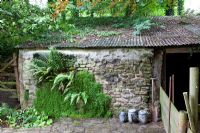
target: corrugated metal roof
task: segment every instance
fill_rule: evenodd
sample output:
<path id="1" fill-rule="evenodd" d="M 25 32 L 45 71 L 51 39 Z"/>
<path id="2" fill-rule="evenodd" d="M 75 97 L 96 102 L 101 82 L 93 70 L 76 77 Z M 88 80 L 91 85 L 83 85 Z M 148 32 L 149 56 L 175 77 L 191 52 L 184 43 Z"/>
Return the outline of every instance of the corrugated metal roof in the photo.
<path id="1" fill-rule="evenodd" d="M 54 46 L 58 48 L 106 48 L 127 47 L 159 47 L 180 46 L 184 46 L 195 45 L 195 46 L 200 44 L 200 18 L 196 17 L 195 19 L 195 17 L 188 19 L 177 17 L 154 17 L 154 21 L 158 22 L 164 26 L 163 28 L 157 27 L 153 28 L 150 30 L 143 33 L 142 35 L 138 36 L 129 36 L 125 34 L 115 36 L 107 37 L 95 38 L 91 39 L 91 38 L 79 41 L 80 42 L 73 43 L 67 42 L 48 44 L 39 44 L 35 45 L 31 42 L 20 45 L 16 48 L 46 48 L 50 46 Z"/>

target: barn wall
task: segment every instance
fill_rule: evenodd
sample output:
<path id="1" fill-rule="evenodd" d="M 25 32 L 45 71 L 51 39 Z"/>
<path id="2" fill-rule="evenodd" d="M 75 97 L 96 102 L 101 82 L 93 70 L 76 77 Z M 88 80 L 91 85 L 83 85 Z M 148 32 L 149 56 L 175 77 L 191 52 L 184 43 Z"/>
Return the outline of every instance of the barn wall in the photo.
<path id="1" fill-rule="evenodd" d="M 97 50 L 91 49 L 89 50 L 71 49 L 69 50 L 59 50 L 63 53 L 69 55 L 73 55 L 77 57 L 76 67 L 77 65 L 79 70 L 86 70 L 92 72 L 95 76 L 96 80 L 103 85 L 103 91 L 112 97 L 112 108 L 116 111 L 136 107 L 140 108 L 144 108 L 148 107 L 150 96 L 152 71 L 152 67 L 153 49 L 101 49 Z M 48 52 L 47 50 L 39 50 L 35 51 L 25 50 L 20 50 L 19 53 L 19 61 L 18 59 L 19 66 L 21 98 L 20 99 L 21 105 L 24 106 L 31 105 L 34 98 L 36 89 L 34 80 L 31 73 L 28 69 L 28 65 L 32 59 L 35 53 L 39 53 Z M 28 102 L 24 102 L 24 90 L 28 90 L 30 98 Z"/>

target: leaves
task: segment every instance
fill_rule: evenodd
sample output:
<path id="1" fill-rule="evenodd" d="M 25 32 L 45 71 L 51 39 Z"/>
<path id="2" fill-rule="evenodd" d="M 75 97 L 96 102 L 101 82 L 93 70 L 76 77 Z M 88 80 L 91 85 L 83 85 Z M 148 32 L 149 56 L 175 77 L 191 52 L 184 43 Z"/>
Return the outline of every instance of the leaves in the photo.
<path id="1" fill-rule="evenodd" d="M 26 128 L 37 127 L 42 127 L 47 125 L 51 125 L 53 122 L 53 120 L 52 119 L 48 119 L 50 118 L 42 112 L 43 113 L 38 113 L 35 109 L 31 107 L 26 109 L 22 109 L 18 110 L 10 108 L 7 105 L 3 104 L 0 108 L 0 118 L 3 118 L 3 120 L 7 121 L 10 127 L 18 127 L 16 128 L 22 127 Z"/>
<path id="2" fill-rule="evenodd" d="M 81 103 L 83 101 L 86 106 L 87 102 L 87 101 L 89 97 L 86 93 L 85 90 L 84 92 L 74 93 L 67 93 L 64 99 L 64 101 L 70 101 L 70 105 L 76 104 L 77 105 Z"/>
<path id="3" fill-rule="evenodd" d="M 135 35 L 140 35 L 143 31 L 147 30 L 151 30 L 149 29 L 153 27 L 151 26 L 157 25 L 153 22 L 151 21 L 153 20 L 147 19 L 139 19 L 135 21 L 134 28 L 135 31 L 132 33 Z"/>
<path id="4" fill-rule="evenodd" d="M 69 86 L 71 82 L 69 82 L 69 84 L 64 83 L 65 81 L 67 82 L 72 80 L 73 78 L 73 74 L 71 73 L 68 75 L 61 74 L 57 76 L 57 78 L 56 75 L 65 71 L 69 72 L 71 68 L 73 68 L 75 60 L 75 57 L 73 56 L 66 56 L 57 51 L 55 48 L 50 48 L 50 53 L 47 55 L 38 55 L 38 57 L 33 59 L 29 67 L 30 71 L 33 72 L 33 75 L 37 81 L 38 84 L 42 83 L 44 81 L 51 80 L 49 81 L 54 80 L 54 79 L 56 76 L 54 87 L 53 85 L 52 89 L 53 89 L 59 85 L 57 84 L 60 84 L 59 89 L 62 90 L 63 90 Z M 65 84 L 63 87 L 61 86 L 62 82 Z"/>
<path id="5" fill-rule="evenodd" d="M 53 85 L 54 86 L 50 89 L 54 89 L 58 87 L 59 89 L 60 90 L 65 93 L 68 91 L 68 87 L 70 86 L 72 81 L 73 81 L 74 76 L 74 72 L 70 72 L 69 74 L 58 74 L 54 80 Z"/>
<path id="6" fill-rule="evenodd" d="M 75 11 L 80 15 L 80 13 L 86 14 L 90 14 L 92 17 L 94 14 L 94 12 L 97 16 L 100 15 L 100 17 L 103 13 L 103 15 L 120 16 L 125 16 L 123 15 L 130 16 L 135 16 L 135 15 L 144 17 L 145 16 L 152 15 L 154 11 L 159 11 L 159 9 L 161 9 L 163 4 L 167 2 L 168 1 L 162 0 L 118 0 L 114 1 L 110 0 L 102 1 L 104 0 L 95 0 L 85 1 L 77 0 L 73 1 L 65 0 L 62 1 L 58 0 L 54 5 L 54 12 L 53 17 L 55 18 L 61 13 L 65 13 L 69 10 L 65 10 L 66 8 L 72 11 L 72 12 Z M 71 16 L 74 17 L 78 17 L 76 16 Z M 142 10 L 139 9 L 142 8 Z"/>
<path id="7" fill-rule="evenodd" d="M 84 71 L 80 71 L 75 74 L 73 81 L 69 87 L 64 93 L 55 88 L 55 89 L 51 90 L 50 88 L 51 88 L 53 83 L 51 82 L 46 82 L 38 87 L 36 94 L 36 98 L 34 101 L 34 106 L 39 112 L 43 112 L 52 118 L 59 118 L 62 116 L 74 117 L 85 118 L 98 117 L 102 117 L 111 116 L 112 113 L 108 110 L 110 109 L 111 98 L 103 93 L 101 89 L 103 87 L 98 83 L 96 83 L 94 76 L 94 75 L 88 72 Z M 65 77 L 66 77 L 66 74 L 61 75 Z"/>
<path id="8" fill-rule="evenodd" d="M 37 36 L 40 36 L 41 33 L 47 31 L 48 29 L 47 27 L 52 24 L 51 20 L 49 19 L 48 14 L 49 11 L 42 10 L 42 11 L 36 7 L 32 6 L 28 7 L 25 1 L 26 0 L 22 0 L 18 1 L 15 0 L 11 2 L 9 1 L 1 1 L 0 4 L 0 19 L 1 21 L 0 26 L 0 30 L 2 34 L 0 34 L 0 52 L 3 56 L 7 56 L 11 54 L 13 51 L 15 46 Z M 45 18 L 42 22 L 42 23 L 35 18 L 41 18 L 41 17 Z"/>
<path id="9" fill-rule="evenodd" d="M 83 92 L 82 94 L 81 92 L 81 96 L 85 104 L 87 103 L 88 97 L 86 93 L 87 92 Z"/>

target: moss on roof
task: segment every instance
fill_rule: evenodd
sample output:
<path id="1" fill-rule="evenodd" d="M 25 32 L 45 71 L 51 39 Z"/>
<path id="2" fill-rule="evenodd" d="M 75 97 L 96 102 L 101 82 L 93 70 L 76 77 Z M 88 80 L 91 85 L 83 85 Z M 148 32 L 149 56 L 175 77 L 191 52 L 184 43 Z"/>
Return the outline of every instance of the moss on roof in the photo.
<path id="1" fill-rule="evenodd" d="M 177 17 L 154 17 L 153 20 L 163 25 L 163 27 L 158 26 L 151 29 L 138 36 L 133 35 L 132 24 L 129 19 L 115 18 L 117 19 L 109 18 L 105 18 L 105 22 L 101 17 L 101 19 L 97 18 L 89 18 L 89 22 L 87 18 L 81 18 L 74 20 L 68 21 L 71 23 L 75 23 L 75 25 L 81 29 L 81 26 L 85 25 L 84 27 L 85 29 L 80 33 L 74 33 L 73 36 L 63 33 L 63 32 L 47 34 L 37 40 L 27 42 L 16 47 L 21 49 L 26 48 L 47 48 L 50 46 L 54 46 L 58 48 L 101 48 L 130 47 L 153 47 L 174 46 L 197 45 L 199 45 L 200 41 L 200 22 L 198 17 L 194 17 L 189 19 L 185 18 Z"/>

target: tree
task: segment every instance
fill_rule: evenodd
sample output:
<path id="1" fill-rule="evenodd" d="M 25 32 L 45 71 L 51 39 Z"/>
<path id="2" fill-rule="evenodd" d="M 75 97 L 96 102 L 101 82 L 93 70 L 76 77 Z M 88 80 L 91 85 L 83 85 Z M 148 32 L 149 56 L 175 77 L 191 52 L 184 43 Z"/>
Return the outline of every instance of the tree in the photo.
<path id="1" fill-rule="evenodd" d="M 56 5 L 55 12 L 53 16 L 56 17 L 59 13 L 64 11 L 64 10 L 69 4 L 73 4 L 75 7 L 74 9 L 79 9 L 84 10 L 88 12 L 90 12 L 90 16 L 94 17 L 94 13 L 98 13 L 97 14 L 102 12 L 106 13 L 110 13 L 113 16 L 133 16 L 136 14 L 140 14 L 137 16 L 148 16 L 150 15 L 157 10 L 162 7 L 160 3 L 164 4 L 164 1 L 160 0 L 117 0 L 76 0 L 72 0 L 72 2 L 69 0 L 57 0 Z M 75 11 L 72 16 L 77 17 L 78 17 L 79 12 Z M 167 4 L 170 6 L 168 7 L 172 7 L 171 4 Z M 170 11 L 171 8 L 169 8 Z"/>
<path id="2" fill-rule="evenodd" d="M 184 0 L 178 0 L 178 15 L 183 15 L 184 7 Z"/>
<path id="3" fill-rule="evenodd" d="M 174 14 L 174 12 L 175 0 L 167 0 L 165 14 L 167 16 L 173 16 Z"/>

